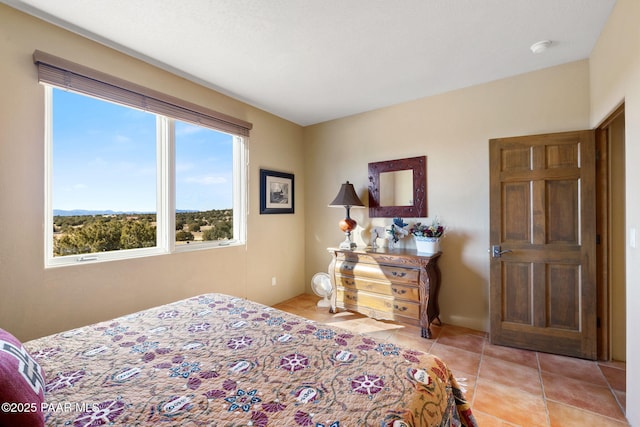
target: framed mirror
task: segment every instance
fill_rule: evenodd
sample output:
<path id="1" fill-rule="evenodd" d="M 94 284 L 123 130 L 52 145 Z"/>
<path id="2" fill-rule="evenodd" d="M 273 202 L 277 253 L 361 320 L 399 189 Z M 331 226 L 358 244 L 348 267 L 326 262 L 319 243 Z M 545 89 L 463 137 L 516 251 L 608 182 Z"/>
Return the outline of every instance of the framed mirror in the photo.
<path id="1" fill-rule="evenodd" d="M 387 217 L 392 218 L 397 217 L 418 218 L 427 217 L 426 170 L 426 156 L 368 163 L 369 189 L 369 217 Z"/>

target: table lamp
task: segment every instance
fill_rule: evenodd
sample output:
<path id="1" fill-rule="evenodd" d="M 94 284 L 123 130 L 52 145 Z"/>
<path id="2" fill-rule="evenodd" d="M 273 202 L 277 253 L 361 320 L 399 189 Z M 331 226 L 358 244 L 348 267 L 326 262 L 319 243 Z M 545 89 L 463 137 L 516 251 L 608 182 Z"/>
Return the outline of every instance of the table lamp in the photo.
<path id="1" fill-rule="evenodd" d="M 358 197 L 352 184 L 348 181 L 342 185 L 337 195 L 329 206 L 344 206 L 346 209 L 346 218 L 345 218 L 339 222 L 339 227 L 346 235 L 345 241 L 342 242 L 339 247 L 341 249 L 348 249 L 352 250 L 356 248 L 356 243 L 351 241 L 351 231 L 355 229 L 357 222 L 350 217 L 350 208 L 353 206 L 365 206 Z"/>

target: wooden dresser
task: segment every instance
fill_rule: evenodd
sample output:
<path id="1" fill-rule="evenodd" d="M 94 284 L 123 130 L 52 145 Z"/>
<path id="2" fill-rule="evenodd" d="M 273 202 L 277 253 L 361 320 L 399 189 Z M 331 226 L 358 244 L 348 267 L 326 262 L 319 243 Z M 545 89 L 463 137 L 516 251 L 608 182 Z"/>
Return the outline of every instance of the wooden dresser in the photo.
<path id="1" fill-rule="evenodd" d="M 418 254 L 415 250 L 378 248 L 349 250 L 345 249 L 328 248 L 333 257 L 329 271 L 337 291 L 335 295 L 335 307 L 358 312 L 373 318 L 392 320 L 421 327 L 421 335 L 425 338 L 431 338 L 430 324 L 436 320 L 440 325 L 438 299 L 438 294 L 440 283 L 440 271 L 437 264 L 441 252 L 431 255 Z"/>

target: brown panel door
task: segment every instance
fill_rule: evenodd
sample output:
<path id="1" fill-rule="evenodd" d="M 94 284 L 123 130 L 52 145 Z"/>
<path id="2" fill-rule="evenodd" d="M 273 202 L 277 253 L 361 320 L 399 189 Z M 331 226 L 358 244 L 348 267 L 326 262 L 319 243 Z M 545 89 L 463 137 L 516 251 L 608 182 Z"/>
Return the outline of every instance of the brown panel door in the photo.
<path id="1" fill-rule="evenodd" d="M 491 246 L 490 289 L 491 343 L 496 344 L 596 360 L 597 352 L 596 279 L 595 140 L 592 130 L 560 133 L 490 140 L 490 229 Z"/>

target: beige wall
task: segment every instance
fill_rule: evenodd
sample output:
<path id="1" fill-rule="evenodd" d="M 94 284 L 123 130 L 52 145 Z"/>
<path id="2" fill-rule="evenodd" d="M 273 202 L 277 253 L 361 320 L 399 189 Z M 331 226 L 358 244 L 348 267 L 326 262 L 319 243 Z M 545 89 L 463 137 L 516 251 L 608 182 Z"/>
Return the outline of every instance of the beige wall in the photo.
<path id="1" fill-rule="evenodd" d="M 78 36 L 30 17 L 4 5 L 0 5 L 0 78 L 3 82 L 3 92 L 0 98 L 0 325 L 25 340 L 101 320 L 173 300 L 211 291 L 223 292 L 272 304 L 304 292 L 304 189 L 302 128 L 298 126 Z M 44 88 L 38 84 L 32 53 L 36 48 L 248 121 L 254 125 L 250 141 L 250 154 L 248 244 L 244 247 L 230 247 L 138 259 L 50 269 L 44 269 L 43 215 L 44 179 L 43 126 Z M 259 215 L 259 171 L 262 167 L 296 174 L 296 213 L 292 215 Z M 277 286 L 271 287 L 271 277 L 277 277 Z"/>
<path id="2" fill-rule="evenodd" d="M 488 139 L 494 138 L 589 128 L 589 64 L 586 60 L 427 98 L 305 128 L 305 160 L 307 205 L 306 278 L 318 271 L 325 271 L 330 258 L 325 248 L 339 243 L 342 238 L 336 224 L 344 215 L 344 209 L 326 207 L 344 181 L 350 180 L 365 201 L 367 196 L 367 166 L 369 162 L 423 155 L 427 155 L 428 217 L 439 216 L 450 228 L 442 244 L 443 255 L 439 263 L 442 273 L 440 303 L 442 321 L 488 331 L 489 254 L 489 200 Z M 368 243 L 370 226 L 388 224 L 390 220 L 370 219 L 367 210 L 352 208 L 352 215 L 359 223 L 356 233 L 360 244 Z"/>
<path id="3" fill-rule="evenodd" d="M 624 100 L 625 106 L 625 123 L 626 219 L 626 313 L 627 336 L 626 345 L 627 386 L 626 399 L 627 417 L 632 426 L 640 426 L 640 407 L 635 403 L 640 402 L 640 336 L 635 333 L 640 322 L 640 311 L 636 308 L 640 298 L 640 229 L 640 194 L 637 187 L 640 182 L 640 110 L 640 23 L 640 3 L 636 0 L 618 0 L 614 9 L 606 24 L 590 57 L 591 126 L 595 127 Z M 636 247 L 631 247 L 630 234 L 636 230 Z"/>

